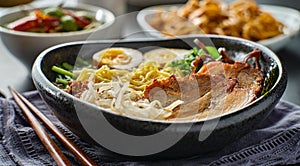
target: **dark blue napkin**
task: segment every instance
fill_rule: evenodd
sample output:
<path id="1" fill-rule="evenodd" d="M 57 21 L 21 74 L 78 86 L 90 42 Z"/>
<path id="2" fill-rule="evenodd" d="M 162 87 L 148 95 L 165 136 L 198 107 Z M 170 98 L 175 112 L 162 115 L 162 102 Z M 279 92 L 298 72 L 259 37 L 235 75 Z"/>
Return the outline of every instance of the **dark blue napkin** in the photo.
<path id="1" fill-rule="evenodd" d="M 44 103 L 36 91 L 31 91 L 23 94 L 57 126 L 67 135 L 92 158 L 100 165 L 284 165 L 300 163 L 300 106 L 281 100 L 266 120 L 261 123 L 258 128 L 255 129 L 235 142 L 216 152 L 199 157 L 194 157 L 174 160 L 162 161 L 137 161 L 127 158 L 123 158 L 99 147 L 94 147 L 80 139 L 61 124 Z M 13 100 L 9 99 L 0 99 L 0 133 L 1 137 L 0 146 L 0 165 L 56 165 L 54 161 L 36 136 L 33 130 Z M 74 165 L 81 165 L 79 161 L 53 137 L 58 145 Z"/>

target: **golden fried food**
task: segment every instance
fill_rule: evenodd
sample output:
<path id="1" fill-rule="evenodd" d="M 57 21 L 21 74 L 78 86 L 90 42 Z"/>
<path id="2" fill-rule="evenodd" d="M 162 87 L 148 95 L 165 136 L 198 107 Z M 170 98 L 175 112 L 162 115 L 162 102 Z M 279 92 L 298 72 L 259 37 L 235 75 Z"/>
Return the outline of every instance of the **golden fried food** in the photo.
<path id="1" fill-rule="evenodd" d="M 260 9 L 257 3 L 253 0 L 237 0 L 230 4 L 224 3 L 217 0 L 189 0 L 186 4 L 181 7 L 177 8 L 176 7 L 172 8 L 167 12 L 161 9 L 157 12 L 156 17 L 149 24 L 167 36 L 176 36 L 192 34 L 214 34 L 232 36 L 243 38 L 254 41 L 262 40 L 274 37 L 284 33 L 284 25 L 276 19 L 269 13 Z"/>

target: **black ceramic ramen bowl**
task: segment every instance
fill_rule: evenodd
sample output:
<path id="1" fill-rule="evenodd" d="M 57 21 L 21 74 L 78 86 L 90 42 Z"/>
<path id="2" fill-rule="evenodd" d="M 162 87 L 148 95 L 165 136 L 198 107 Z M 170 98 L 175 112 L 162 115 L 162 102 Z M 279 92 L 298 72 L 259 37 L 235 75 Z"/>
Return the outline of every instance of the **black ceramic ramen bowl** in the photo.
<path id="1" fill-rule="evenodd" d="M 220 149 L 235 141 L 258 126 L 272 111 L 282 96 L 285 90 L 287 82 L 287 75 L 278 57 L 271 51 L 267 48 L 259 44 L 245 40 L 232 37 L 227 37 L 211 35 L 195 36 L 168 39 L 142 39 L 126 41 L 82 41 L 62 44 L 49 48 L 41 53 L 35 61 L 32 70 L 32 77 L 35 85 L 40 94 L 49 107 L 57 117 L 64 125 L 81 138 L 95 146 L 99 146 L 105 149 L 125 157 L 150 158 L 176 158 L 196 156 L 202 156 Z M 143 119 L 118 114 L 101 108 L 83 101 L 67 93 L 53 85 L 56 75 L 51 69 L 52 66 L 64 62 L 75 63 L 77 56 L 88 59 L 96 52 L 102 49 L 110 47 L 125 47 L 137 49 L 143 51 L 155 47 L 162 47 L 191 49 L 196 46 L 193 41 L 196 37 L 206 45 L 212 45 L 218 48 L 224 46 L 233 59 L 237 59 L 240 55 L 249 53 L 255 49 L 262 50 L 261 62 L 262 70 L 268 78 L 264 86 L 268 87 L 267 92 L 245 107 L 227 114 L 199 120 L 172 122 L 168 121 Z"/>

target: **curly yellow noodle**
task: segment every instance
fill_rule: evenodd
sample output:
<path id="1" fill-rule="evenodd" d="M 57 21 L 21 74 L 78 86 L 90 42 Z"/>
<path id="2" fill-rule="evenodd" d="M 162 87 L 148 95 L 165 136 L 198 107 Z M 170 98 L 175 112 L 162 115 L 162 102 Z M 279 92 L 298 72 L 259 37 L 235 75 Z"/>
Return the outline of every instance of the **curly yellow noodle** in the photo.
<path id="1" fill-rule="evenodd" d="M 97 70 L 91 69 L 83 69 L 80 73 L 76 80 L 80 81 L 84 81 L 88 80 L 91 75 L 94 75 L 93 81 L 96 83 L 103 82 L 109 82 L 115 77 L 120 77 L 124 79 L 125 82 L 126 80 L 127 79 L 122 77 L 125 77 L 129 72 L 130 71 L 122 70 L 111 69 L 107 66 L 105 65 L 103 66 Z"/>
<path id="2" fill-rule="evenodd" d="M 147 62 L 147 63 L 140 65 L 139 68 L 133 70 L 131 78 L 129 87 L 133 89 L 141 91 L 145 90 L 145 87 L 151 83 L 154 79 L 162 79 L 170 76 L 170 73 L 164 72 L 159 70 L 159 65 L 155 62 Z"/>
<path id="3" fill-rule="evenodd" d="M 113 78 L 118 78 L 123 82 L 130 82 L 129 87 L 135 90 L 140 91 L 144 91 L 146 86 L 150 84 L 154 79 L 162 79 L 170 76 L 171 74 L 164 71 L 160 71 L 159 66 L 156 62 L 148 62 L 144 64 L 142 64 L 137 68 L 133 69 L 133 72 L 129 73 L 131 72 L 124 70 L 112 69 L 107 66 L 108 65 L 103 65 L 102 67 L 97 70 L 91 69 L 83 69 L 79 75 L 77 79 L 77 80 L 84 81 L 89 79 L 91 75 L 94 75 L 93 80 L 95 83 L 104 82 L 109 82 L 113 80 Z"/>

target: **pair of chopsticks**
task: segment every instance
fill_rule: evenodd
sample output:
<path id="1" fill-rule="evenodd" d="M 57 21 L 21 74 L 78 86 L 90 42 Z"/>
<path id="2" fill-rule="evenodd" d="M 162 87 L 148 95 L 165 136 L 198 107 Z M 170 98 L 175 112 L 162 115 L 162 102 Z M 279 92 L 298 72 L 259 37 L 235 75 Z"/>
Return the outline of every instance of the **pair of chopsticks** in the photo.
<path id="1" fill-rule="evenodd" d="M 71 165 L 70 161 L 69 161 L 59 148 L 55 143 L 50 137 L 49 135 L 33 114 L 34 113 L 44 124 L 70 151 L 77 157 L 82 164 L 86 166 L 87 165 L 92 166 L 97 165 L 90 157 L 71 140 L 60 131 L 49 119 L 45 116 L 32 104 L 24 97 L 19 93 L 11 87 L 8 87 L 11 94 L 18 105 L 19 106 L 33 128 L 35 132 L 43 144 L 55 161 L 59 166 L 67 166 Z"/>

